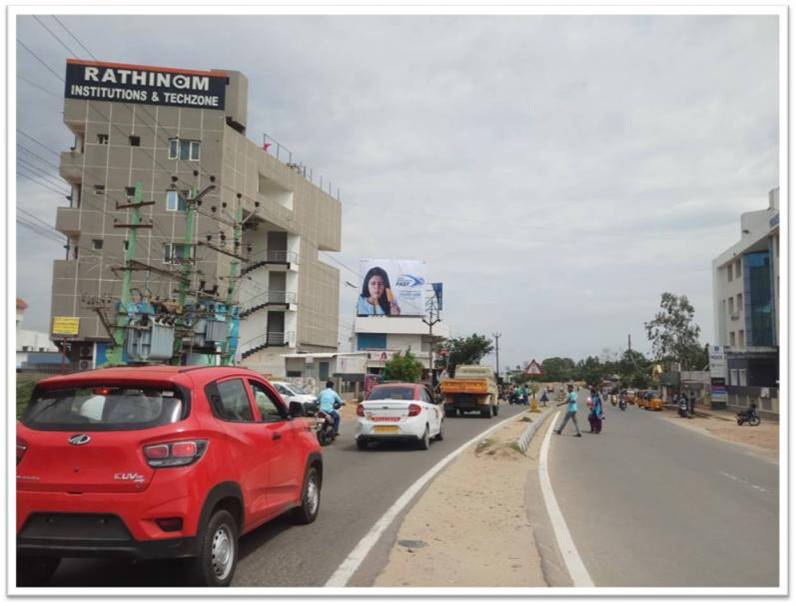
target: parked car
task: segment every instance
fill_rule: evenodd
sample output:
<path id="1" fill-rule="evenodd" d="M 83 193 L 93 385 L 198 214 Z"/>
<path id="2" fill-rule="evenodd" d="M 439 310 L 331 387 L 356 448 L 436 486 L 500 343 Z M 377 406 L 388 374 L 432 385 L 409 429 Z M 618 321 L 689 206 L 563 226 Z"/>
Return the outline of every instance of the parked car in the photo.
<path id="1" fill-rule="evenodd" d="M 304 412 L 302 413 L 306 416 L 314 416 L 317 412 L 319 408 L 319 402 L 317 397 L 305 391 L 300 387 L 289 382 L 272 381 L 271 383 L 282 397 L 288 406 L 293 402 L 297 402 L 301 404 Z"/>
<path id="2" fill-rule="evenodd" d="M 421 449 L 429 449 L 431 439 L 443 440 L 443 408 L 435 403 L 431 393 L 425 385 L 408 383 L 388 383 L 375 386 L 364 401 L 357 407 L 356 443 L 360 450 L 366 449 L 370 443 L 389 441 L 407 440 L 416 442 Z"/>
<path id="3" fill-rule="evenodd" d="M 64 557 L 127 557 L 133 560 L 187 558 L 190 581 L 213 586 L 229 586 L 238 563 L 238 537 L 290 510 L 296 523 L 312 523 L 318 514 L 323 470 L 321 451 L 308 420 L 293 418 L 303 411 L 296 405 L 291 411 L 264 377 L 240 367 L 115 367 L 40 380 L 17 427 L 17 582 L 21 585 L 46 583 Z"/>

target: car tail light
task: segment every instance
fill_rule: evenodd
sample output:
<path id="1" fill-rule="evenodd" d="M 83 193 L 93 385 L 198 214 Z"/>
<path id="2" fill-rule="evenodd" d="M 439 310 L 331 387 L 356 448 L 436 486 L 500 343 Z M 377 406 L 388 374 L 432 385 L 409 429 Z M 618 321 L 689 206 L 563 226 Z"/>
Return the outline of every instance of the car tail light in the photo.
<path id="1" fill-rule="evenodd" d="M 158 468 L 163 467 L 173 467 L 190 465 L 199 460 L 207 449 L 208 440 L 189 440 L 187 441 L 181 441 L 149 445 L 144 447 L 143 452 L 148 464 L 152 467 Z"/>
<path id="2" fill-rule="evenodd" d="M 16 461 L 17 465 L 19 464 L 27 451 L 28 447 L 24 440 L 18 439 L 16 447 Z"/>
<path id="3" fill-rule="evenodd" d="M 359 404 L 356 409 L 356 415 L 360 417 L 364 417 L 365 415 L 364 406 L 361 404 Z"/>
<path id="4" fill-rule="evenodd" d="M 422 409 L 420 405 L 415 404 L 411 404 L 410 403 L 408 416 L 410 416 L 410 417 L 419 415 Z"/>

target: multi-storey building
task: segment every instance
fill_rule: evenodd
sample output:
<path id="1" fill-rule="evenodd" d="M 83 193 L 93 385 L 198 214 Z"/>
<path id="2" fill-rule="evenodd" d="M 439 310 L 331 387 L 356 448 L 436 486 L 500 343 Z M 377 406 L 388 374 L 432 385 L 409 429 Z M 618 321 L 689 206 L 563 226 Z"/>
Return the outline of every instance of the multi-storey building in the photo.
<path id="1" fill-rule="evenodd" d="M 769 206 L 763 210 L 741 214 L 741 239 L 713 260 L 713 287 L 715 343 L 725 353 L 726 365 L 727 404 L 732 407 L 743 407 L 752 401 L 759 401 L 761 410 L 778 412 L 779 358 L 779 188 L 769 191 Z"/>
<path id="2" fill-rule="evenodd" d="M 67 258 L 53 263 L 52 316 L 79 317 L 79 334 L 72 338 L 71 365 L 80 369 L 104 363 L 111 338 L 99 315 L 87 303 L 89 297 L 118 300 L 121 293 L 121 270 L 132 239 L 129 226 L 133 210 L 129 207 L 138 182 L 143 186 L 143 200 L 154 203 L 141 208 L 141 222 L 148 227 L 136 229 L 135 259 L 139 264 L 131 285 L 136 292 L 153 300 L 173 299 L 183 265 L 190 264 L 193 290 L 212 292 L 224 299 L 229 292 L 241 309 L 237 357 L 240 363 L 262 372 L 283 373 L 283 354 L 304 350 L 333 351 L 337 349 L 339 271 L 319 261 L 318 251 L 340 251 L 341 202 L 308 180 L 301 166 L 283 163 L 247 137 L 247 78 L 239 72 L 225 70 L 201 71 L 68 60 L 63 120 L 76 139 L 73 147 L 61 155 L 60 175 L 72 185 L 69 207 L 58 208 L 56 227 L 69 238 Z M 211 186 L 196 209 L 192 232 L 186 235 L 187 198 Z M 235 224 L 244 220 L 241 238 L 236 238 Z"/>

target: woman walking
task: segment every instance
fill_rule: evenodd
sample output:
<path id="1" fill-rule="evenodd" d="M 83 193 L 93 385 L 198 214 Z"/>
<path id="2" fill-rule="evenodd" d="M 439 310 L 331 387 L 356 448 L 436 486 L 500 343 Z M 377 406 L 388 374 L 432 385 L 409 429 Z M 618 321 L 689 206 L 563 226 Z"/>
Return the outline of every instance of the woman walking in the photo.
<path id="1" fill-rule="evenodd" d="M 602 398 L 599 393 L 594 389 L 592 389 L 591 397 L 592 405 L 591 413 L 589 416 L 589 420 L 591 428 L 589 432 L 599 434 L 602 430 L 603 408 Z"/>

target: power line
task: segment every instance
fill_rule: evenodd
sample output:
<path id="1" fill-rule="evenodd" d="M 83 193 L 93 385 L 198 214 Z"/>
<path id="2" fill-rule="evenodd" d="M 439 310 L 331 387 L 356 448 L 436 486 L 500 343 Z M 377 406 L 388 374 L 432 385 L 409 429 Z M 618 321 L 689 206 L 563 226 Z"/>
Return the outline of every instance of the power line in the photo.
<path id="1" fill-rule="evenodd" d="M 98 60 L 94 55 L 67 27 L 56 15 L 50 15 L 71 37 L 91 56 L 94 60 Z"/>
<path id="2" fill-rule="evenodd" d="M 17 73 L 17 78 L 36 88 L 40 90 L 46 94 L 60 101 L 62 97 L 53 93 L 45 88 L 45 87 Z"/>
<path id="3" fill-rule="evenodd" d="M 23 158 L 17 157 L 17 162 L 22 164 L 22 167 L 27 169 L 39 175 L 46 180 L 51 184 L 56 187 L 60 187 L 62 184 L 54 177 L 50 173 L 43 169 L 28 161 Z"/>
<path id="4" fill-rule="evenodd" d="M 16 42 L 29 53 L 41 64 L 51 73 L 62 82 L 65 82 L 64 78 L 63 78 L 50 67 L 33 51 L 24 44 L 21 40 L 17 38 Z"/>
<path id="5" fill-rule="evenodd" d="M 33 156 L 48 165 L 58 170 L 59 168 L 58 166 L 50 162 L 23 145 L 17 142 L 17 146 L 29 154 Z"/>
<path id="6" fill-rule="evenodd" d="M 52 153 L 56 156 L 60 158 L 60 152 L 54 150 L 46 145 L 42 143 L 37 139 L 21 130 L 22 129 L 16 128 L 18 133 L 33 141 L 45 149 L 46 149 Z"/>
<path id="7" fill-rule="evenodd" d="M 34 175 L 27 174 L 22 170 L 26 167 L 18 167 L 16 172 L 27 179 L 27 180 L 53 192 L 60 195 L 65 196 L 70 195 L 65 192 L 57 190 L 49 186 L 46 182 L 42 182 L 38 180 L 38 176 Z"/>
<path id="8" fill-rule="evenodd" d="M 52 37 L 58 41 L 71 55 L 76 56 L 78 55 L 68 46 L 36 15 L 33 15 L 33 17 L 46 31 L 50 33 Z"/>

